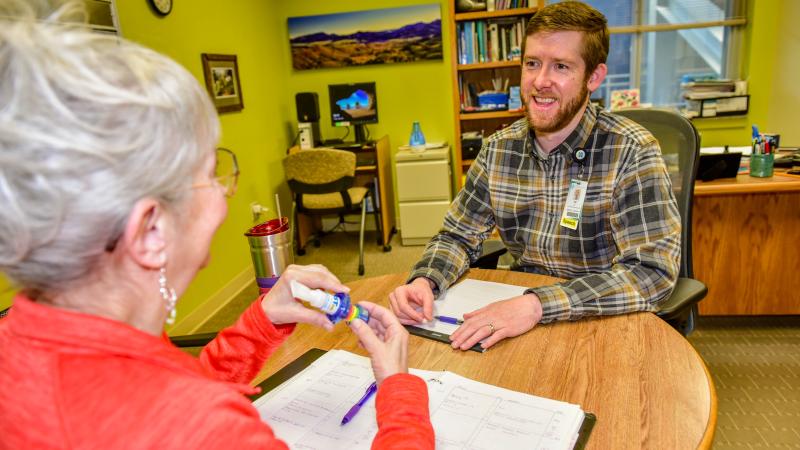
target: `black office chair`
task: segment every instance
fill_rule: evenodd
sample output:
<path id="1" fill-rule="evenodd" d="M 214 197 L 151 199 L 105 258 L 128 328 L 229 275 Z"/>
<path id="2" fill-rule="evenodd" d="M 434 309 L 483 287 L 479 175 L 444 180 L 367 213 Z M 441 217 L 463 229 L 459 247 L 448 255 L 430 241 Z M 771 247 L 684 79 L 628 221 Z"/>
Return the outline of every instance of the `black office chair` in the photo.
<path id="1" fill-rule="evenodd" d="M 507 249 L 501 240 L 490 239 L 483 242 L 481 256 L 474 262 L 470 264 L 469 268 L 493 269 L 497 269 L 499 258 L 507 252 Z"/>
<path id="2" fill-rule="evenodd" d="M 288 155 L 284 160 L 284 167 L 289 186 L 294 196 L 294 212 L 309 215 L 323 215 L 338 214 L 340 219 L 340 224 L 344 222 L 344 214 L 361 213 L 359 240 L 359 259 L 358 274 L 363 275 L 365 271 L 363 254 L 366 208 L 366 203 L 371 194 L 366 187 L 353 187 L 356 165 L 356 155 L 352 152 L 342 150 L 317 148 L 309 150 L 302 150 Z M 380 228 L 381 224 L 378 209 L 374 208 L 376 225 L 381 236 Z M 321 234 L 316 234 L 314 241 L 315 245 L 319 245 Z M 302 254 L 304 249 L 298 247 L 298 253 Z M 297 223 L 296 215 L 293 222 Z"/>
<path id="3" fill-rule="evenodd" d="M 614 112 L 638 123 L 651 132 L 659 142 L 661 151 L 669 171 L 682 222 L 681 267 L 676 285 L 670 297 L 662 303 L 657 314 L 685 336 L 693 331 L 698 314 L 697 303 L 707 295 L 707 288 L 703 283 L 693 278 L 692 257 L 692 211 L 694 186 L 700 151 L 700 138 L 695 128 L 690 121 L 673 111 L 654 109 L 629 109 Z"/>

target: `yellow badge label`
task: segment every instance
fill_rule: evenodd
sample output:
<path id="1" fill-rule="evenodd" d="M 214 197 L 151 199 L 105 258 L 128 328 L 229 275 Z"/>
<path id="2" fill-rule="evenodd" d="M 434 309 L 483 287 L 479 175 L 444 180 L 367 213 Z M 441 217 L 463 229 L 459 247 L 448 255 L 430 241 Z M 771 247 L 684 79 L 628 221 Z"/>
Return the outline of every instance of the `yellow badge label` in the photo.
<path id="1" fill-rule="evenodd" d="M 577 229 L 578 220 L 564 217 L 562 217 L 561 221 L 561 225 L 568 228 L 573 230 Z"/>

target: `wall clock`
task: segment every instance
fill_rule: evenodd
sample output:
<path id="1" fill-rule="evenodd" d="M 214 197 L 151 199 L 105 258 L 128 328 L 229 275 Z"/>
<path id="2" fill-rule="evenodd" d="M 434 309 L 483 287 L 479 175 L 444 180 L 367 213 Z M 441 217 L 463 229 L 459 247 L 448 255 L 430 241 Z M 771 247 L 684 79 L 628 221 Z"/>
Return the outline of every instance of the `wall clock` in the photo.
<path id="1" fill-rule="evenodd" d="M 147 0 L 155 12 L 163 16 L 167 15 L 171 12 L 172 8 L 173 2 L 172 0 Z"/>

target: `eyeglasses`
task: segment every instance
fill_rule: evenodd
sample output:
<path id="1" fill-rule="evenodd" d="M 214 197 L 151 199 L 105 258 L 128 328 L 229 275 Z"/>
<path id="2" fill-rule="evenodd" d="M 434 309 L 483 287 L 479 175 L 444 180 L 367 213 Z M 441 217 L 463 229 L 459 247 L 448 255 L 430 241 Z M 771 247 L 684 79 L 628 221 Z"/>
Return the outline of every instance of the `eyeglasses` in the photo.
<path id="1" fill-rule="evenodd" d="M 216 150 L 216 162 L 214 179 L 211 183 L 197 184 L 192 185 L 191 188 L 216 187 L 221 187 L 224 191 L 225 197 L 232 197 L 236 191 L 240 172 L 236 155 L 229 149 L 218 147 Z M 105 248 L 106 252 L 111 252 L 115 249 L 121 234 L 109 240 Z"/>
<path id="2" fill-rule="evenodd" d="M 201 188 L 205 187 L 218 186 L 223 188 L 225 197 L 232 197 L 236 191 L 240 172 L 236 155 L 230 150 L 219 146 L 216 150 L 216 163 L 213 183 L 194 184 L 191 188 Z"/>

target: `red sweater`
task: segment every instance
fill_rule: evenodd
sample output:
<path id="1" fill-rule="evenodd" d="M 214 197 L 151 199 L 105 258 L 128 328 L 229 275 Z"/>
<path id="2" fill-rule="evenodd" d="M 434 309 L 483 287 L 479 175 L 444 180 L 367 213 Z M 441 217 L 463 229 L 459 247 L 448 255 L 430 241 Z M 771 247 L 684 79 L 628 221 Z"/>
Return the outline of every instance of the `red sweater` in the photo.
<path id="1" fill-rule="evenodd" d="M 0 320 L 0 449 L 45 448 L 148 448 L 213 449 L 286 448 L 285 443 L 277 439 L 244 394 L 253 394 L 257 389 L 248 385 L 263 366 L 267 358 L 293 331 L 294 325 L 274 327 L 256 301 L 232 327 L 225 329 L 203 351 L 199 359 L 191 357 L 160 337 L 147 334 L 124 323 L 38 304 L 18 295 L 7 318 Z M 429 416 L 427 390 L 424 381 L 412 375 L 398 374 L 385 379 L 378 392 L 376 402 L 379 430 L 372 448 L 434 448 L 434 438 Z"/>

